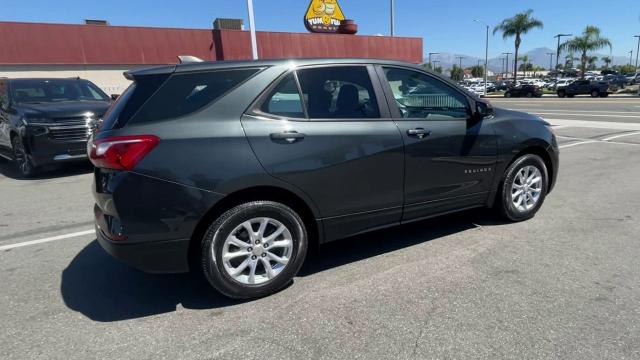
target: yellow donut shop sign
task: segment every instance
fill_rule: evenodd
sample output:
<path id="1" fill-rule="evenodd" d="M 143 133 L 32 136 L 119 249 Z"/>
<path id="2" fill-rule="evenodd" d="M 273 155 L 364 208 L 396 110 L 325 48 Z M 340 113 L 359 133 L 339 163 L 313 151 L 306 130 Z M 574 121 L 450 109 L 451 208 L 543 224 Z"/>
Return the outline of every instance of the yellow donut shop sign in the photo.
<path id="1" fill-rule="evenodd" d="M 305 25 L 310 32 L 333 33 L 337 32 L 342 20 L 345 19 L 344 15 L 337 1 L 338 0 L 312 0 L 309 6 L 304 19 Z"/>

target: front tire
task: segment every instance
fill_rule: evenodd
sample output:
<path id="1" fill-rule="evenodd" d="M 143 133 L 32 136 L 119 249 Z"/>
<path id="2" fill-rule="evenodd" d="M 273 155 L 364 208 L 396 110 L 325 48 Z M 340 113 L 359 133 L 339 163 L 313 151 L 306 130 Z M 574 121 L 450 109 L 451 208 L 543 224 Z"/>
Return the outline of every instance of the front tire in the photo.
<path id="1" fill-rule="evenodd" d="M 508 91 L 504 94 L 505 99 L 506 98 L 510 98 L 512 97 L 512 93 Z"/>
<path id="2" fill-rule="evenodd" d="M 559 90 L 557 93 L 558 97 L 563 98 L 567 97 L 566 96 L 566 91 L 562 90 Z"/>
<path id="3" fill-rule="evenodd" d="M 14 163 L 21 176 L 25 178 L 29 178 L 34 176 L 37 174 L 38 170 L 32 161 L 31 156 L 27 152 L 20 136 L 14 136 L 11 141 L 14 155 Z"/>
<path id="4" fill-rule="evenodd" d="M 600 92 L 597 90 L 593 90 L 591 93 L 591 97 L 596 98 L 600 96 Z"/>
<path id="5" fill-rule="evenodd" d="M 305 258 L 308 246 L 308 237 L 304 223 L 298 214 L 290 208 L 280 203 L 268 201 L 256 201 L 237 206 L 222 214 L 209 228 L 202 241 L 202 264 L 205 275 L 213 287 L 227 297 L 238 299 L 246 299 L 263 297 L 277 292 L 290 283 L 299 270 Z"/>
<path id="6" fill-rule="evenodd" d="M 516 222 L 527 220 L 535 216 L 535 215 L 542 205 L 545 199 L 548 187 L 548 172 L 545 163 L 539 156 L 532 154 L 526 154 L 515 160 L 506 171 L 503 177 L 496 201 L 498 210 L 507 220 Z"/>

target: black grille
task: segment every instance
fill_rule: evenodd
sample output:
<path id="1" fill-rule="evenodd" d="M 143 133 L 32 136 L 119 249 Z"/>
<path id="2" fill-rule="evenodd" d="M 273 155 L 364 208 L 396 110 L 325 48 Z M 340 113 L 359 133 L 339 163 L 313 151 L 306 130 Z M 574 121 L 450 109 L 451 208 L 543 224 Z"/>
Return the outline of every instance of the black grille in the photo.
<path id="1" fill-rule="evenodd" d="M 55 119 L 55 123 L 48 126 L 49 135 L 52 139 L 59 140 L 87 140 L 90 134 L 90 128 L 87 119 L 84 117 L 78 117 L 74 118 Z"/>

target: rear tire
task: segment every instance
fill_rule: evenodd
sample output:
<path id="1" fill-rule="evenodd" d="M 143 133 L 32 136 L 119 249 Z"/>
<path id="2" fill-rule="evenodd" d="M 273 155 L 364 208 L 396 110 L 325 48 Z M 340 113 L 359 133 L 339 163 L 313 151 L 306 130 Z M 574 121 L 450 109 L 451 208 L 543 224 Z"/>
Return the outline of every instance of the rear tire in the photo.
<path id="1" fill-rule="evenodd" d="M 560 90 L 557 92 L 558 96 L 558 97 L 563 98 L 567 97 L 566 96 L 566 91 L 562 90 Z"/>
<path id="2" fill-rule="evenodd" d="M 597 90 L 593 90 L 591 93 L 591 97 L 596 98 L 600 96 L 600 92 Z"/>
<path id="3" fill-rule="evenodd" d="M 527 220 L 535 216 L 535 215 L 542 205 L 545 199 L 548 187 L 548 172 L 545 163 L 539 156 L 532 154 L 527 154 L 518 158 L 508 167 L 503 176 L 496 200 L 496 207 L 500 213 L 505 219 L 515 222 Z"/>
<path id="4" fill-rule="evenodd" d="M 227 297 L 238 299 L 247 299 L 263 297 L 279 291 L 289 284 L 298 272 L 304 261 L 308 246 L 308 238 L 305 226 L 299 215 L 292 209 L 282 204 L 269 201 L 256 201 L 237 206 L 222 214 L 208 229 L 203 239 L 201 249 L 201 257 L 204 274 L 212 286 Z"/>
<path id="5" fill-rule="evenodd" d="M 526 97 L 528 98 L 532 98 L 534 96 L 533 93 L 529 92 L 527 92 Z"/>
<path id="6" fill-rule="evenodd" d="M 25 178 L 29 178 L 35 176 L 38 171 L 37 167 L 33 163 L 30 155 L 26 150 L 20 136 L 14 136 L 11 141 L 14 155 L 14 163 L 21 176 Z"/>
<path id="7" fill-rule="evenodd" d="M 505 91 L 504 97 L 507 98 L 511 98 L 512 96 L 511 92 L 507 91 L 506 93 Z"/>

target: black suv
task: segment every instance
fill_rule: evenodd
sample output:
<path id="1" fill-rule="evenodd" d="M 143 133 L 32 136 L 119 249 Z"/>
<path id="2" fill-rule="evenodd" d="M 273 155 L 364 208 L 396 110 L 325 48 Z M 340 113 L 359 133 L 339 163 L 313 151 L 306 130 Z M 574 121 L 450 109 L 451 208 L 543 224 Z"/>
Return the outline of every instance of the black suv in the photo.
<path id="1" fill-rule="evenodd" d="M 90 131 L 91 124 L 102 116 L 111 104 L 110 98 L 99 88 L 89 81 L 77 78 L 67 79 L 12 79 L 0 78 L 0 155 L 15 162 L 21 174 L 26 177 L 34 175 L 42 165 L 52 164 L 81 159 L 86 160 L 86 144 Z"/>
<path id="2" fill-rule="evenodd" d="M 536 86 L 532 85 L 522 85 L 510 88 L 505 92 L 504 97 L 510 98 L 511 97 L 526 97 L 530 98 L 535 97 L 542 97 L 543 93 L 542 89 Z"/>
<path id="3" fill-rule="evenodd" d="M 558 97 L 562 98 L 569 97 L 573 97 L 576 95 L 590 95 L 593 97 L 608 97 L 609 93 L 615 91 L 616 87 L 612 85 L 605 81 L 576 80 L 570 84 L 557 90 Z"/>
<path id="4" fill-rule="evenodd" d="M 356 59 L 318 59 L 186 64 L 132 71 L 125 75 L 134 82 L 106 114 L 102 126 L 89 142 L 88 151 L 95 168 L 94 191 L 96 204 L 94 208 L 98 241 L 109 254 L 145 271 L 159 273 L 201 269 L 214 287 L 231 298 L 249 298 L 267 295 L 283 288 L 298 272 L 311 245 L 460 210 L 478 207 L 496 207 L 508 220 L 519 221 L 533 217 L 553 187 L 558 171 L 558 147 L 550 125 L 537 116 L 495 108 L 442 77 L 407 63 Z"/>

